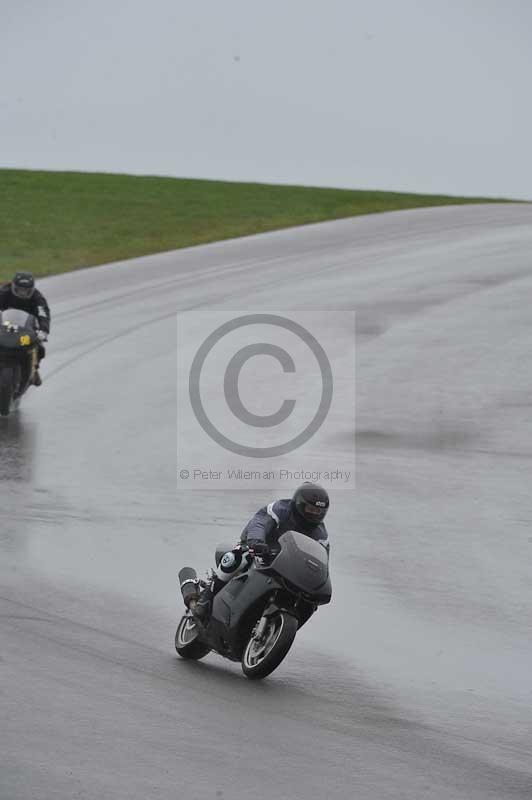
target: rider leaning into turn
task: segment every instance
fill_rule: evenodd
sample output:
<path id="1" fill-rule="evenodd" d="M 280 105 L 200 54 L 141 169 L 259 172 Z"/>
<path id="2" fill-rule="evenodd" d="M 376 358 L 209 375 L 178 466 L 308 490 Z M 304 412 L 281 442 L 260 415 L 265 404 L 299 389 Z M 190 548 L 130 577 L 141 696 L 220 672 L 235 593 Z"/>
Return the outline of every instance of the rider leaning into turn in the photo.
<path id="1" fill-rule="evenodd" d="M 35 287 L 35 283 L 32 273 L 17 272 L 11 281 L 0 288 L 0 312 L 9 308 L 18 309 L 34 316 L 45 339 L 50 331 L 51 316 L 49 307 L 45 298 Z M 35 386 L 40 386 L 42 382 L 37 366 L 34 376 L 33 382 Z M 39 341 L 38 361 L 42 360 L 45 356 L 45 348 Z"/>
<path id="2" fill-rule="evenodd" d="M 242 532 L 240 544 L 223 556 L 211 582 L 190 605 L 193 615 L 201 621 L 206 620 L 209 616 L 214 595 L 234 576 L 248 568 L 254 555 L 260 555 L 272 549 L 281 535 L 288 531 L 296 531 L 306 535 L 322 544 L 329 550 L 328 535 L 323 521 L 329 508 L 329 498 L 325 489 L 317 484 L 306 482 L 296 490 L 291 499 L 281 499 L 260 509 L 248 523 Z"/>

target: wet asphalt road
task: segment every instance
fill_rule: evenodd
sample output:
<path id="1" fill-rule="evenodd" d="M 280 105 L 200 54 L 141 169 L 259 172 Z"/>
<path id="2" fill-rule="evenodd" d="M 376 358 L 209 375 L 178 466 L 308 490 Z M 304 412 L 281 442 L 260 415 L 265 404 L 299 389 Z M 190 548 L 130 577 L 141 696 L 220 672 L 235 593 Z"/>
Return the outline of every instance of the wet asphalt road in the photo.
<path id="1" fill-rule="evenodd" d="M 282 800 L 355 797 L 364 800 L 497 800 L 532 797 L 532 527 L 532 308 L 532 211 L 525 205 L 490 205 L 400 212 L 325 224 L 207 246 L 67 275 L 42 282 L 55 316 L 41 390 L 31 390 L 16 416 L 0 423 L 0 637 L 0 800 L 275 798 Z M 333 546 L 334 601 L 303 630 L 281 668 L 262 684 L 247 683 L 237 666 L 212 655 L 199 664 L 183 663 L 172 651 L 177 612 L 175 573 L 184 562 L 205 568 L 217 540 L 231 538 L 264 498 L 252 493 L 176 492 L 176 310 L 255 306 L 270 312 L 317 304 L 324 308 L 357 310 L 357 491 L 333 493 L 329 524 Z M 345 418 L 328 432 L 330 453 L 339 458 L 353 446 Z"/>

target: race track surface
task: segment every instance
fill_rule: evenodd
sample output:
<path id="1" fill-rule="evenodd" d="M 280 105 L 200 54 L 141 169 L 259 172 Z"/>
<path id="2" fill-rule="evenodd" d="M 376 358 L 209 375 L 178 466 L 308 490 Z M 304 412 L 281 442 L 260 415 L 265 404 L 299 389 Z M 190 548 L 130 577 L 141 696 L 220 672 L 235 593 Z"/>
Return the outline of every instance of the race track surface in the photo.
<path id="1" fill-rule="evenodd" d="M 165 254 L 43 281 L 55 318 L 41 389 L 28 392 L 17 415 L 0 424 L 0 591 L 1 800 L 153 800 L 157 798 L 314 800 L 353 797 L 362 800 L 529 800 L 532 795 L 532 527 L 532 211 L 527 205 L 488 205 L 406 211 L 333 222 Z M 178 612 L 176 572 L 185 563 L 204 570 L 219 539 L 233 539 L 256 507 L 271 499 L 245 492 L 223 497 L 207 490 L 195 495 L 176 489 L 176 310 L 249 307 L 275 312 L 300 307 L 357 310 L 357 492 L 333 492 L 329 526 L 333 551 L 334 599 L 299 634 L 292 651 L 276 673 L 260 684 L 245 681 L 239 667 L 212 654 L 199 664 L 184 663 L 172 649 Z M 351 447 L 353 432 L 329 430 L 331 452 Z"/>

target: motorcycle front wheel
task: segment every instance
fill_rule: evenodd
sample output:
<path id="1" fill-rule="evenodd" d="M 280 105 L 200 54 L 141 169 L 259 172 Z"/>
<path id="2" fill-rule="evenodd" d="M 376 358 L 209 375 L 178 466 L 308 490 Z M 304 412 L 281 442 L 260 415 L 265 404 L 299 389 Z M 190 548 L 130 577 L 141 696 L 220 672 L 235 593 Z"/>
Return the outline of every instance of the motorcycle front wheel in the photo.
<path id="1" fill-rule="evenodd" d="M 262 637 L 257 638 L 253 632 L 244 650 L 242 657 L 242 670 L 248 679 L 260 679 L 265 677 L 275 670 L 286 656 L 294 640 L 298 627 L 298 620 L 288 613 L 281 611 L 268 619 L 268 626 Z"/>
<path id="2" fill-rule="evenodd" d="M 14 384 L 15 378 L 13 369 L 9 367 L 0 368 L 0 416 L 8 416 L 10 412 L 14 390 Z"/>

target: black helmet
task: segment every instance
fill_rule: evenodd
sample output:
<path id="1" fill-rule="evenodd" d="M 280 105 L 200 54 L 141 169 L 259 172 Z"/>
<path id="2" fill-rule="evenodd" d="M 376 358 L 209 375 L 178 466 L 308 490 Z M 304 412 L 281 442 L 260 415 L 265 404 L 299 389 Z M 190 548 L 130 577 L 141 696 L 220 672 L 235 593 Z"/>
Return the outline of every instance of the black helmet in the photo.
<path id="1" fill-rule="evenodd" d="M 296 515 L 300 517 L 304 523 L 310 524 L 314 527 L 324 520 L 329 507 L 329 497 L 325 489 L 317 484 L 306 482 L 295 491 L 292 500 L 292 505 Z"/>
<path id="2" fill-rule="evenodd" d="M 30 299 L 35 291 L 35 284 L 33 276 L 31 273 L 21 272 L 17 272 L 14 276 L 11 283 L 11 290 L 14 296 L 21 299 Z"/>

